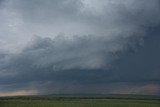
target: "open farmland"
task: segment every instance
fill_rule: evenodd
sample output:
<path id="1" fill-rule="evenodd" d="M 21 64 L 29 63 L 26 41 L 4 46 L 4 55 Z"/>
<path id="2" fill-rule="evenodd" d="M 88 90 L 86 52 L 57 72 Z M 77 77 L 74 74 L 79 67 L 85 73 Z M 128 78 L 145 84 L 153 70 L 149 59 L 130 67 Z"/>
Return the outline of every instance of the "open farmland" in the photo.
<path id="1" fill-rule="evenodd" d="M 116 97 L 118 98 L 112 97 L 83 97 L 64 97 L 60 96 L 62 97 L 53 96 L 55 97 L 47 96 L 42 96 L 38 97 L 34 96 L 27 97 L 28 96 L 24 97 L 11 97 L 1 98 L 0 101 L 0 107 L 160 107 L 160 100 L 156 98 L 154 99 L 153 99 L 138 97 L 137 98 L 133 97 L 124 98 L 123 96 L 122 98 Z"/>

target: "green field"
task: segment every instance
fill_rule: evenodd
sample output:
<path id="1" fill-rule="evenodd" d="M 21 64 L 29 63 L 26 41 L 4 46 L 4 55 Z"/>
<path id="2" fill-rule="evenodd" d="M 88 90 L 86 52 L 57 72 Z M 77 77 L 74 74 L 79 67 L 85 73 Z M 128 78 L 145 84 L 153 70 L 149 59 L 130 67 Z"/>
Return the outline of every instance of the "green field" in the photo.
<path id="1" fill-rule="evenodd" d="M 160 100 L 158 99 L 142 99 L 128 98 L 123 99 L 109 98 L 110 99 L 104 98 L 77 98 L 59 97 L 20 97 L 16 98 L 0 98 L 0 107 L 160 107 Z"/>

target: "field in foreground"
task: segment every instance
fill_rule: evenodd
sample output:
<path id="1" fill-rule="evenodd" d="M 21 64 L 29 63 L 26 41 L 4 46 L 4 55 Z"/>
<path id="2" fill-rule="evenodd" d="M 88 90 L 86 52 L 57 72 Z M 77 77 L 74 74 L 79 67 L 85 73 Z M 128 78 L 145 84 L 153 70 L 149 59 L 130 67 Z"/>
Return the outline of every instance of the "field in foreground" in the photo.
<path id="1" fill-rule="evenodd" d="M 16 98 L 0 98 L 0 107 L 160 107 L 160 100 L 158 99 L 138 99 L 132 98 L 134 99 L 127 98 L 129 99 L 125 98 L 117 99 L 115 98 L 111 99 L 113 98 L 106 99 L 108 98 L 77 98 L 57 97 L 50 98 L 46 97 L 20 97 Z"/>

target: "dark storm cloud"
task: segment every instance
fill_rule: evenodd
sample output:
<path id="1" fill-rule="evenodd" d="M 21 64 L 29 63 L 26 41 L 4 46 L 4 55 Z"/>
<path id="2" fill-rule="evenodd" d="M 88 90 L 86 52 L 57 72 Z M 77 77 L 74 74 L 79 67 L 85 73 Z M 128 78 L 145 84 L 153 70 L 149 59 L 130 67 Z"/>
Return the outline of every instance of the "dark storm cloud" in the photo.
<path id="1" fill-rule="evenodd" d="M 76 0 L 18 0 L 6 1 L 3 4 L 3 8 L 0 12 L 2 16 L 0 19 L 2 32 L 0 34 L 1 39 L 0 42 L 0 81 L 1 91 L 30 90 L 37 90 L 39 94 L 43 93 L 62 92 L 91 92 L 100 92 L 104 93 L 111 92 L 123 92 L 123 88 L 125 85 L 137 90 L 137 93 L 140 93 L 151 86 L 155 87 L 155 95 L 159 89 L 160 81 L 158 77 L 160 76 L 158 64 L 159 62 L 159 47 L 155 48 L 154 47 L 159 45 L 158 41 L 160 40 L 159 35 L 160 13 L 159 15 L 160 7 L 159 0 L 140 0 L 142 1 L 134 0 L 119 0 L 121 1 L 113 0 L 103 0 L 100 2 L 97 0 Z M 20 49 L 10 43 L 10 41 L 14 43 L 27 41 L 27 44 Z M 41 36 L 35 36 L 33 40 L 29 42 L 27 38 L 33 38 L 27 35 L 35 33 Z M 125 87 L 128 93 L 131 91 L 126 87 Z M 63 33 L 56 36 L 58 32 L 62 32 Z M 150 88 L 146 93 L 152 91 Z M 153 40 L 156 44 L 152 44 Z M 156 28 L 158 30 L 152 30 Z M 140 87 L 139 92 L 138 87 Z M 115 88 L 118 90 L 113 90 Z"/>
<path id="2" fill-rule="evenodd" d="M 6 89 L 12 90 L 23 89 L 32 89 L 33 87 L 36 89 L 40 87 L 39 94 L 45 93 L 64 92 L 71 93 L 72 91 L 77 92 L 90 92 L 90 87 L 101 87 L 91 91 L 99 92 L 102 88 L 103 93 L 108 92 L 112 92 L 111 86 L 113 89 L 115 84 L 119 84 L 119 90 L 116 88 L 118 91 L 123 92 L 123 91 L 120 87 L 124 88 L 125 85 L 132 87 L 136 85 L 137 88 L 143 86 L 145 87 L 148 84 L 154 85 L 154 84 L 159 84 L 160 82 L 159 78 L 160 74 L 158 70 L 159 58 L 159 45 L 158 41 L 160 40 L 159 35 L 157 36 L 149 37 L 145 42 L 146 45 L 144 47 L 140 47 L 141 50 L 131 52 L 126 49 L 127 53 L 123 54 L 124 56 L 119 59 L 119 64 L 113 64 L 111 69 L 104 69 L 109 66 L 107 66 L 108 62 L 102 64 L 107 65 L 99 68 L 92 68 L 89 62 L 94 62 L 92 58 L 88 58 L 91 54 L 87 55 L 85 51 L 86 58 L 85 56 L 83 60 L 82 54 L 84 51 L 89 49 L 87 44 L 88 44 L 86 37 L 84 38 L 77 38 L 79 42 L 68 42 L 66 41 L 60 42 L 65 39 L 60 40 L 53 40 L 49 38 L 43 38 L 37 37 L 35 41 L 31 43 L 31 45 L 26 47 L 21 53 L 14 55 L 8 56 L 8 60 L 1 70 L 3 74 L 0 81 L 1 86 L 3 86 L 1 90 Z M 107 55 L 108 53 L 112 60 L 116 57 L 121 56 L 121 51 L 116 53 L 112 49 L 109 53 L 104 51 L 106 50 L 106 46 L 100 55 L 96 54 L 95 58 L 103 57 L 104 58 L 99 60 L 109 59 Z M 93 54 L 100 51 L 99 47 L 98 50 L 90 50 Z M 113 41 L 106 45 L 117 43 L 117 42 Z M 105 84 L 110 84 L 110 88 L 107 86 Z M 103 84 L 102 87 L 96 84 Z M 79 64 L 81 60 L 81 64 L 76 65 L 78 62 Z M 59 42 L 59 46 L 55 41 Z M 82 49 L 82 44 L 85 46 Z M 54 91 L 47 91 L 52 89 Z M 32 85 L 36 83 L 38 85 Z M 158 85 L 154 86 L 158 88 Z M 155 44 L 152 43 L 153 40 Z M 156 46 L 158 48 L 153 48 Z M 143 56 L 147 54 L 148 52 L 147 56 Z M 95 43 L 96 39 L 93 43 Z M 103 40 L 100 42 L 101 44 Z M 84 65 L 87 64 L 88 66 Z"/>
<path id="3" fill-rule="evenodd" d="M 23 51 L 17 54 L 4 54 L 0 61 L 4 63 L 1 63 L 1 74 L 3 74 L 1 77 L 8 75 L 12 77 L 16 76 L 16 79 L 18 79 L 16 75 L 20 75 L 23 74 L 28 75 L 30 80 L 35 79 L 47 79 L 48 78 L 53 79 L 57 77 L 53 75 L 63 75 L 69 75 L 75 72 L 79 72 L 79 75 L 84 72 L 84 74 L 88 70 L 96 70 L 100 69 L 105 70 L 111 67 L 110 63 L 115 59 L 118 57 L 116 53 L 123 50 L 127 49 L 128 43 L 129 40 L 122 38 L 114 40 L 109 40 L 109 41 L 105 38 L 103 36 L 103 38 L 92 36 L 79 37 L 75 37 L 71 39 L 68 39 L 62 36 L 60 38 L 58 35 L 58 37 L 54 39 L 37 37 L 25 48 L 24 47 Z M 8 80 L 4 79 L 0 82 L 4 83 L 8 81 Z M 20 81 L 25 81 L 28 79 L 21 78 L 21 76 L 19 76 L 22 80 Z M 125 39 L 122 43 L 121 39 Z"/>

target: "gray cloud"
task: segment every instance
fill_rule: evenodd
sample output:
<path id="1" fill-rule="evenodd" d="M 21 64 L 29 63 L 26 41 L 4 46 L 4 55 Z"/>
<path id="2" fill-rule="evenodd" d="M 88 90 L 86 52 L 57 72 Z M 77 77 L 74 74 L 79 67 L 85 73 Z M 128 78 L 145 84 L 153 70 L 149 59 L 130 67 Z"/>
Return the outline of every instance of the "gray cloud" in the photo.
<path id="1" fill-rule="evenodd" d="M 150 37 L 151 41 L 145 40 L 148 46 L 144 47 L 145 51 L 139 51 L 135 53 L 131 52 L 129 55 L 131 47 L 129 49 L 128 45 L 132 46 L 135 45 L 135 40 L 132 42 L 133 38 L 129 40 L 120 39 L 115 41 L 103 42 L 104 38 L 99 38 L 94 39 L 89 36 L 87 37 L 83 37 L 77 38 L 76 36 L 74 40 L 68 40 L 63 37 L 58 37 L 55 39 L 36 37 L 31 43 L 31 44 L 24 48 L 22 52 L 18 54 L 8 54 L 1 58 L 2 63 L 1 66 L 1 78 L 0 82 L 2 90 L 9 91 L 14 90 L 38 90 L 39 94 L 50 93 L 60 93 L 67 92 L 65 93 L 80 92 L 98 92 L 102 91 L 102 93 L 116 93 L 116 89 L 112 92 L 112 88 L 116 85 L 117 92 L 125 93 L 122 89 L 127 90 L 128 93 L 134 91 L 126 87 L 128 86 L 137 90 L 132 93 L 139 92 L 137 87 L 141 87 L 140 92 L 144 89 L 149 91 L 144 92 L 150 94 L 153 92 L 145 86 L 155 86 L 157 90 L 154 94 L 158 92 L 159 82 L 159 77 L 160 73 L 154 69 L 159 69 L 157 64 L 159 64 L 159 60 L 158 53 L 157 49 L 154 49 L 155 46 L 159 46 L 158 42 L 159 38 L 158 36 Z M 96 62 L 94 66 L 89 62 L 94 62 L 95 58 L 103 61 L 102 65 Z M 148 52 L 153 48 L 152 52 L 157 54 L 153 55 L 143 56 Z M 116 60 L 121 56 L 118 60 L 117 64 L 113 64 L 108 70 L 108 66 L 110 66 L 112 61 Z M 130 44 L 124 44 L 125 47 L 119 48 L 123 44 L 120 41 L 124 40 L 126 43 L 132 43 Z M 119 54 L 125 50 L 127 52 L 123 57 Z M 90 87 L 97 87 L 101 84 L 100 88 L 96 88 L 95 90 L 91 90 Z M 100 41 L 98 46 L 96 44 L 93 49 L 91 49 L 95 42 L 97 42 Z M 146 61 L 145 57 L 153 59 L 153 61 L 151 60 Z M 153 43 L 158 43 L 153 46 L 152 42 L 153 40 L 157 40 Z M 99 45 L 104 45 L 104 42 L 106 46 L 102 48 Z M 113 44 L 114 46 L 115 49 L 111 48 Z M 89 40 L 91 42 L 85 42 Z M 139 43 L 138 41 L 136 47 Z M 108 49 L 106 48 L 108 44 Z M 109 86 L 105 84 L 110 84 Z M 119 84 L 118 86 L 115 84 Z M 83 53 L 85 56 L 84 58 Z M 94 59 L 91 58 L 94 57 Z M 110 57 L 110 59 L 107 58 Z"/>
<path id="2" fill-rule="evenodd" d="M 89 0 L 44 0 L 5 0 L 0 3 L 0 16 L 1 28 L 0 37 L 0 83 L 3 88 L 0 90 L 4 90 L 10 87 L 21 90 L 22 89 L 29 89 L 34 88 L 40 92 L 45 93 L 46 90 L 52 89 L 63 91 L 68 86 L 72 86 L 73 89 L 84 92 L 88 89 L 83 87 L 90 84 L 96 87 L 96 84 L 100 83 L 105 84 L 105 83 L 116 84 L 115 82 L 122 82 L 128 84 L 140 82 L 142 86 L 147 84 L 145 83 L 152 80 L 151 85 L 157 80 L 156 84 L 159 84 L 158 76 L 159 74 L 157 70 L 155 70 L 153 75 L 150 75 L 152 69 L 149 71 L 143 71 L 144 66 L 151 63 L 145 63 L 144 65 L 132 70 L 133 65 L 131 56 L 127 56 L 131 50 L 136 50 L 138 46 L 142 46 L 144 41 L 145 41 L 144 36 L 149 37 L 151 36 L 150 32 L 151 28 L 158 28 L 160 21 L 160 16 L 159 12 L 160 8 L 160 4 L 159 0 L 140 0 L 142 1 L 134 0 L 123 0 L 119 1 L 115 0 L 104 0 L 100 1 L 96 0 L 91 1 Z M 43 84 L 48 88 L 40 90 L 39 85 L 32 85 L 34 84 Z M 151 76 L 147 80 L 146 76 L 139 76 L 139 74 L 146 74 Z M 131 63 L 128 68 L 124 65 L 129 62 Z M 99 92 L 100 88 L 92 91 Z M 135 59 L 140 57 L 134 56 Z M 33 37 L 34 34 L 39 35 Z M 126 57 L 122 56 L 126 53 Z M 68 92 L 72 89 L 68 88 Z M 63 83 L 64 87 L 61 87 Z M 122 93 L 122 90 L 118 91 Z"/>
<path id="3" fill-rule="evenodd" d="M 1 35 L 1 39 L 13 44 L 21 43 L 21 44 L 25 43 L 35 34 L 46 37 L 50 37 L 52 38 L 60 32 L 64 33 L 66 36 L 79 35 L 88 35 L 105 36 L 108 38 L 112 38 L 115 36 L 123 35 L 124 36 L 130 36 L 134 34 L 141 35 L 144 31 L 144 26 L 153 26 L 159 22 L 159 0 L 147 1 L 147 2 L 143 0 L 138 2 L 135 0 L 128 1 L 124 0 L 118 2 L 114 0 L 111 1 L 107 0 L 103 0 L 100 2 L 95 1 L 90 3 L 90 0 L 76 0 L 78 1 L 70 0 L 49 0 L 45 1 L 39 0 L 16 0 L 14 1 L 7 1 L 3 3 L 3 7 L 1 10 L 1 30 L 2 28 Z"/>

